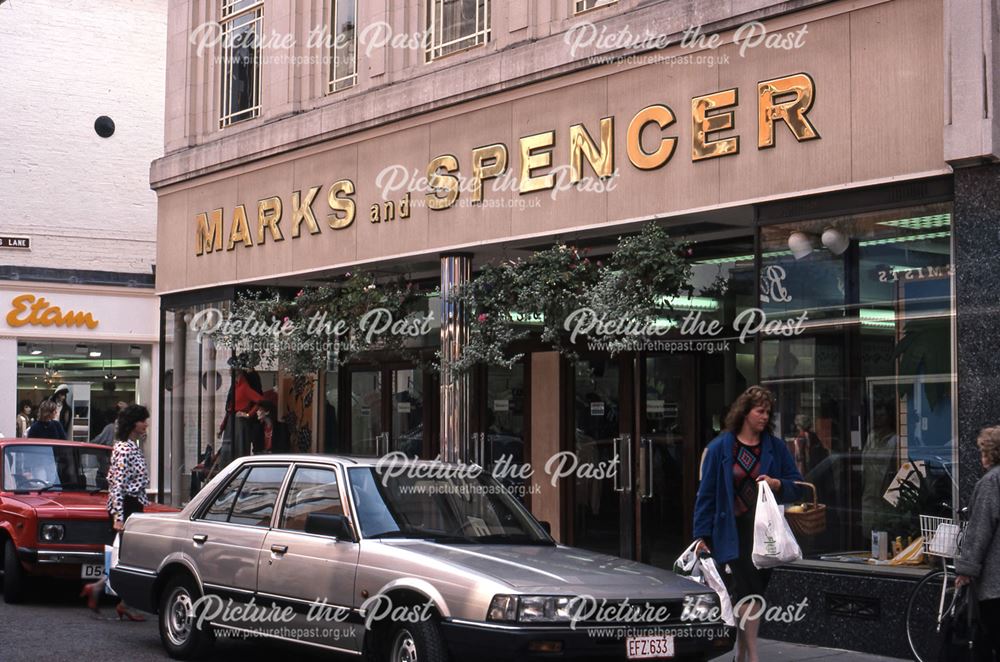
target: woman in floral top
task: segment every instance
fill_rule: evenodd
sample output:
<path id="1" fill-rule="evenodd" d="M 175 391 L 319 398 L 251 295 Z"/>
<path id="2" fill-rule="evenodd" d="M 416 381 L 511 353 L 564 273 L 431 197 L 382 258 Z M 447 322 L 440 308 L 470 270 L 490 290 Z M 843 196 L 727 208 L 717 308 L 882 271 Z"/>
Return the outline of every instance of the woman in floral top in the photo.
<path id="1" fill-rule="evenodd" d="M 148 427 L 149 411 L 141 405 L 130 405 L 119 414 L 115 436 L 116 440 L 112 451 L 107 479 L 109 492 L 107 506 L 115 531 L 123 531 L 125 521 L 131 514 L 143 511 L 145 505 L 149 503 L 146 493 L 150 481 L 144 455 L 139 445 L 139 439 L 144 437 Z M 106 580 L 101 580 L 85 587 L 81 597 L 87 597 L 89 607 L 97 613 L 97 602 Z M 128 609 L 122 600 L 115 608 L 120 620 L 126 617 L 134 621 L 145 621 L 144 617 Z"/>
<path id="2" fill-rule="evenodd" d="M 109 492 L 107 507 L 112 517 L 114 529 L 120 532 L 124 527 L 124 522 L 131 514 L 143 511 L 143 507 L 149 503 L 146 493 L 149 483 L 148 472 L 144 455 L 139 445 L 139 439 L 144 437 L 148 426 L 149 412 L 144 406 L 132 405 L 124 409 L 117 420 L 116 441 L 112 451 L 108 476 Z"/>

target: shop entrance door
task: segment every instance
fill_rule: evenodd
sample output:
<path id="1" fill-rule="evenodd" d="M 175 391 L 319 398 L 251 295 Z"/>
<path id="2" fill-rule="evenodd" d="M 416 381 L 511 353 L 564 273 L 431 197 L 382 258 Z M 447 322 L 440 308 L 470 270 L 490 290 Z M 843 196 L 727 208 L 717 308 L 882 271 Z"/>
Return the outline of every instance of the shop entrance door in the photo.
<path id="1" fill-rule="evenodd" d="M 424 395 L 424 373 L 418 366 L 401 364 L 393 366 L 375 368 L 355 367 L 347 370 L 350 419 L 348 435 L 349 447 L 345 451 L 353 455 L 380 456 L 397 450 L 411 457 L 425 457 L 426 418 L 429 413 L 426 409 Z"/>
<path id="2" fill-rule="evenodd" d="M 695 360 L 687 355 L 630 353 L 613 357 L 590 356 L 573 363 L 573 423 L 570 446 L 581 466 L 617 466 L 612 478 L 571 477 L 571 545 L 633 559 L 667 568 L 690 541 L 694 498 L 697 488 L 700 453 L 697 434 Z"/>

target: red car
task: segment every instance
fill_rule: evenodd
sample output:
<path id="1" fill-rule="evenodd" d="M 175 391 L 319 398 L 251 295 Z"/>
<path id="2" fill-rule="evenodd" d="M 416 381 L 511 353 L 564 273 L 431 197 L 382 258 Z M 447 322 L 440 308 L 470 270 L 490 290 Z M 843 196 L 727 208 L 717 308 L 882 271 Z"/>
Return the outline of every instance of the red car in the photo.
<path id="1" fill-rule="evenodd" d="M 5 602 L 13 604 L 22 600 L 30 577 L 43 576 L 78 580 L 96 580 L 103 574 L 104 546 L 113 542 L 114 532 L 106 507 L 108 495 L 106 478 L 110 462 L 111 448 L 103 445 L 42 439 L 0 439 L 0 548 L 4 571 L 3 590 Z M 174 512 L 173 508 L 150 504 L 147 511 Z"/>

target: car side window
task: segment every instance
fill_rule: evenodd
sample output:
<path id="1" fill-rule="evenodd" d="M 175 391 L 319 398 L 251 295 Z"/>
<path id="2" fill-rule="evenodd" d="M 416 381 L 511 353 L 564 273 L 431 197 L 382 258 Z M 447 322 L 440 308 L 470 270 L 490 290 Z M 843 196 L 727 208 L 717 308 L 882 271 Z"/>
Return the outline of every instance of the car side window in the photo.
<path id="1" fill-rule="evenodd" d="M 224 522 L 228 521 L 238 493 L 249 471 L 246 467 L 236 474 L 218 494 L 212 503 L 204 513 L 202 519 L 213 521 L 220 521 Z"/>
<path id="2" fill-rule="evenodd" d="M 307 516 L 312 513 L 335 515 L 344 515 L 344 510 L 340 495 L 336 471 L 332 469 L 301 467 L 295 471 L 284 502 L 279 528 L 296 531 L 304 531 Z"/>
<path id="3" fill-rule="evenodd" d="M 269 527 L 279 491 L 287 471 L 288 466 L 259 466 L 251 469 L 238 494 L 229 520 L 231 523 L 265 527 Z"/>

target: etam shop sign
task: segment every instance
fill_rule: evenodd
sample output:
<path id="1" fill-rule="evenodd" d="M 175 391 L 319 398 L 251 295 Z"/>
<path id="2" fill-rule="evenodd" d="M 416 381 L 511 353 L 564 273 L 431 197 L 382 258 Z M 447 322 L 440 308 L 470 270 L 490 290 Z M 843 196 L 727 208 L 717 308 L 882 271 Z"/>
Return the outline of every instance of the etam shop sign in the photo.
<path id="1" fill-rule="evenodd" d="M 448 153 L 435 157 L 427 164 L 423 190 L 408 192 L 399 203 L 378 201 L 370 205 L 369 221 L 376 223 L 410 216 L 411 195 L 422 196 L 427 208 L 440 212 L 455 206 L 463 189 L 469 192 L 473 204 L 485 203 L 484 182 L 514 175 L 517 195 L 525 196 L 554 189 L 557 184 L 554 163 L 557 148 L 556 129 L 520 137 L 513 158 L 508 144 L 494 143 L 471 150 L 469 172 L 463 173 L 458 156 Z M 570 184 L 579 185 L 592 173 L 602 181 L 618 174 L 614 158 L 616 142 L 623 140 L 629 165 L 635 170 L 650 171 L 664 167 L 675 157 L 679 139 L 670 131 L 679 119 L 673 108 L 663 103 L 640 108 L 622 131 L 614 116 L 604 117 L 595 128 L 576 123 L 569 127 L 566 151 Z M 223 207 L 195 215 L 195 255 L 266 244 L 268 237 L 276 242 L 302 237 L 303 224 L 310 236 L 323 232 L 314 206 L 323 186 L 317 186 L 292 192 L 287 207 L 277 194 L 259 199 L 255 215 L 239 204 L 227 218 Z M 808 73 L 797 73 L 757 83 L 755 92 L 756 146 L 758 150 L 774 148 L 777 132 L 788 131 L 797 143 L 821 138 L 808 116 L 816 94 L 815 82 Z M 692 128 L 689 158 L 694 162 L 739 155 L 743 135 L 716 135 L 734 128 L 735 114 L 741 111 L 738 87 L 691 98 L 687 118 Z M 341 178 L 327 188 L 324 209 L 319 212 L 329 230 L 349 229 L 356 219 L 359 205 L 355 182 Z"/>

